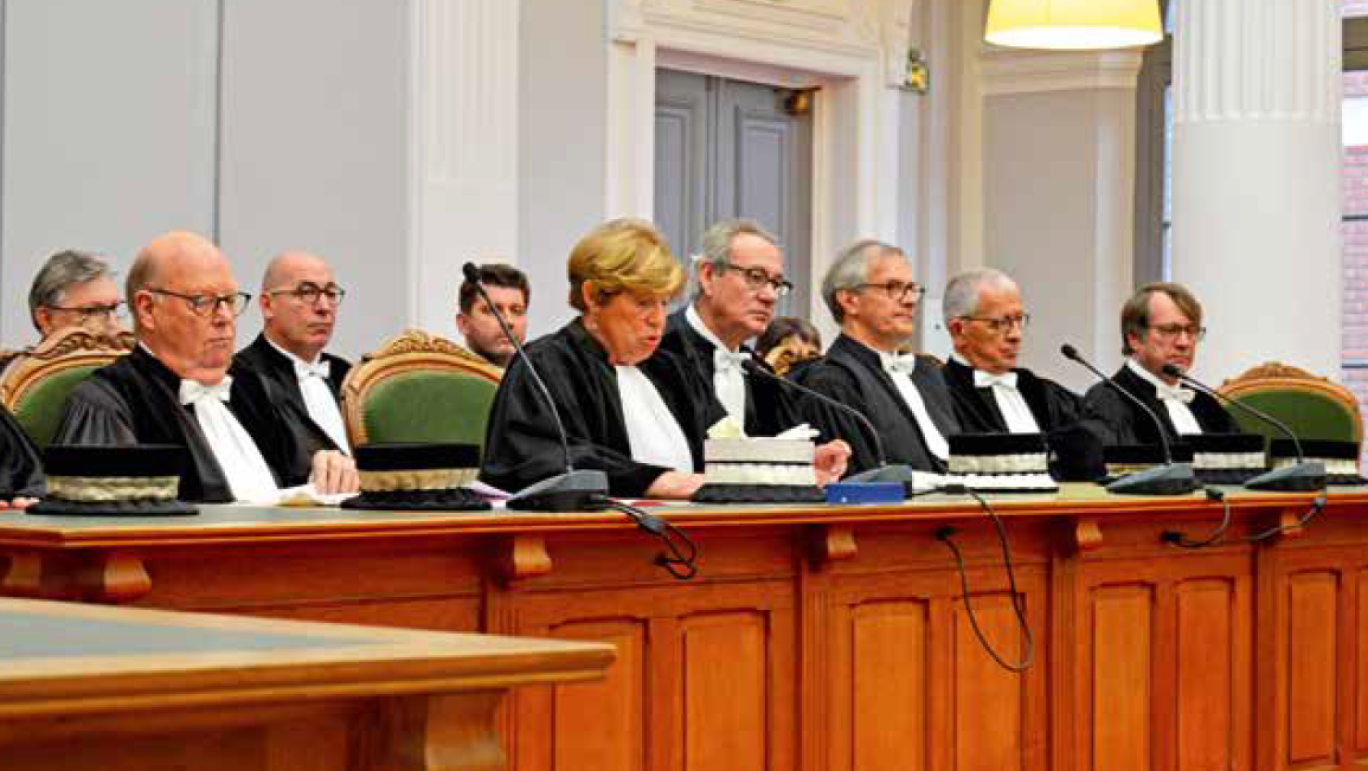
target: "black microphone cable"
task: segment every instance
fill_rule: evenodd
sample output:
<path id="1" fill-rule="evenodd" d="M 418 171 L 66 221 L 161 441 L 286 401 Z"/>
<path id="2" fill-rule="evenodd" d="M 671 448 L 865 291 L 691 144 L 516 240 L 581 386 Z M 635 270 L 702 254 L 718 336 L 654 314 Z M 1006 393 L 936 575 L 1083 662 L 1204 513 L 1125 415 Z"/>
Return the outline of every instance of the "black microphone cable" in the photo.
<path id="1" fill-rule="evenodd" d="M 1312 501 L 1306 513 L 1292 523 L 1277 525 L 1259 533 L 1246 537 L 1244 540 L 1250 543 L 1258 543 L 1283 533 L 1301 528 L 1322 512 L 1327 500 L 1326 493 L 1322 490 Z"/>
<path id="2" fill-rule="evenodd" d="M 964 559 L 959 547 L 952 539 L 956 529 L 947 525 L 936 530 L 935 537 L 949 548 L 955 560 L 961 583 L 965 608 L 972 629 L 982 647 L 999 666 L 1009 671 L 1020 673 L 1028 669 L 1033 663 L 1035 651 L 1033 634 L 1025 614 L 1024 599 L 1018 591 L 1005 527 L 1001 519 L 985 499 L 969 487 L 962 485 L 945 485 L 936 490 L 949 494 L 967 494 L 977 501 L 982 511 L 991 518 L 997 533 L 1007 574 L 1013 609 L 1024 639 L 1025 653 L 1020 661 L 1008 661 L 990 644 L 979 624 L 972 600 Z"/>
<path id="3" fill-rule="evenodd" d="M 1161 540 L 1181 548 L 1198 549 L 1219 545 L 1225 543 L 1223 538 L 1232 520 L 1232 514 L 1231 505 L 1223 491 L 1213 487 L 1206 487 L 1202 489 L 1209 501 L 1220 501 L 1223 506 L 1223 517 L 1221 523 L 1207 537 L 1199 539 L 1189 539 L 1184 533 L 1175 531 L 1164 531 L 1161 535 Z"/>
<path id="4" fill-rule="evenodd" d="M 688 580 L 696 577 L 698 549 L 691 539 L 681 530 L 667 520 L 624 502 L 604 496 L 593 501 L 605 508 L 617 511 L 632 519 L 639 529 L 659 539 L 666 550 L 657 555 L 653 562 L 677 580 Z"/>

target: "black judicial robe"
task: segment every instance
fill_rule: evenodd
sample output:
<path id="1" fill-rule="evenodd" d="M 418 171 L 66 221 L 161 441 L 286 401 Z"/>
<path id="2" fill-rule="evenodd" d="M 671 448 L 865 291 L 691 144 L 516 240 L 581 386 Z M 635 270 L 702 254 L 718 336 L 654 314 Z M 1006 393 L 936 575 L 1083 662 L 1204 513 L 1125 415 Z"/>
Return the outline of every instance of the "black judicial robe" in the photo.
<path id="1" fill-rule="evenodd" d="M 36 447 L 7 408 L 0 405 L 0 500 L 8 500 L 15 497 L 41 497 L 45 492 L 45 478 Z"/>
<path id="2" fill-rule="evenodd" d="M 290 433 L 295 451 L 289 462 L 288 477 L 308 479 L 312 467 L 312 458 L 319 450 L 341 450 L 310 415 L 291 359 L 271 345 L 260 333 L 253 343 L 237 353 L 229 372 L 234 378 L 234 391 L 241 387 L 250 401 L 262 400 L 274 406 L 284 422 L 284 429 Z M 323 352 L 322 357 L 330 366 L 327 384 L 335 400 L 340 400 L 341 385 L 351 366 L 345 359 Z M 244 426 L 259 445 L 272 439 L 281 428 L 243 420 Z M 252 418 L 263 417 L 266 413 L 258 411 L 248 414 Z"/>
<path id="3" fill-rule="evenodd" d="M 798 414 L 792 390 L 770 378 L 745 374 L 744 378 L 746 386 L 746 399 L 744 428 L 748 436 L 764 437 L 773 436 L 803 422 Z M 668 317 L 666 332 L 660 344 L 661 350 L 672 352 L 683 359 L 699 376 L 710 392 L 714 392 L 714 377 L 716 370 L 714 356 L 716 346 L 704 337 L 687 321 L 685 308 Z M 758 357 L 753 357 L 756 364 L 769 369 L 768 365 Z M 751 353 L 751 349 L 744 345 L 741 350 Z"/>
<path id="4" fill-rule="evenodd" d="M 1084 398 L 1090 425 L 1094 426 L 1106 445 L 1134 445 L 1159 444 L 1159 439 L 1154 421 L 1132 402 L 1105 383 L 1099 382 L 1090 388 Z M 1162 423 L 1165 434 L 1172 441 L 1181 441 L 1167 408 L 1158 397 L 1155 385 L 1123 365 L 1113 377 L 1115 382 L 1150 408 Z M 1195 396 L 1189 406 L 1204 433 L 1236 433 L 1238 429 L 1232 419 L 1216 398 L 1199 391 L 1194 391 Z"/>
<path id="5" fill-rule="evenodd" d="M 945 470 L 943 462 L 931 453 L 915 418 L 892 379 L 883 369 L 878 352 L 842 334 L 834 342 L 824 357 L 797 372 L 795 379 L 803 385 L 862 412 L 877 429 L 889 463 L 904 463 L 918 470 L 941 472 Z M 878 453 L 866 427 L 854 417 L 810 397 L 802 397 L 798 405 L 803 417 L 822 433 L 821 442 L 842 438 L 852 447 L 852 454 L 848 464 L 848 474 L 876 467 L 879 463 Z M 917 356 L 917 367 L 909 377 L 920 392 L 931 419 L 945 436 L 961 432 L 950 395 L 940 374 L 941 364 L 929 356 Z"/>
<path id="6" fill-rule="evenodd" d="M 54 443 L 96 445 L 166 444 L 186 447 L 190 457 L 181 479 L 179 497 L 185 501 L 226 502 L 234 500 L 228 481 L 201 431 L 191 408 L 179 403 L 180 378 L 139 345 L 134 351 L 96 372 L 71 393 Z M 275 425 L 276 429 L 256 444 L 279 484 L 290 487 L 308 481 L 286 473 L 296 449 L 278 411 L 268 403 L 247 398 L 247 391 L 234 382 L 228 407 L 244 426 L 253 423 L 264 426 Z"/>
<path id="7" fill-rule="evenodd" d="M 943 374 L 954 401 L 956 413 L 965 433 L 1007 433 L 1008 429 L 991 388 L 977 388 L 974 384 L 973 369 L 952 359 L 944 368 Z M 1042 432 L 1046 433 L 1079 425 L 1084 416 L 1083 402 L 1080 397 L 1057 383 L 1037 376 L 1025 369 L 1013 369 L 1017 376 L 1017 386 Z"/>
<path id="8" fill-rule="evenodd" d="M 607 474 L 611 496 L 641 497 L 658 476 L 671 469 L 633 461 L 614 368 L 602 346 L 587 332 L 578 318 L 553 334 L 526 345 L 526 356 L 535 364 L 553 398 L 567 434 L 574 468 L 601 470 Z M 565 470 L 564 455 L 552 415 L 520 355 L 511 362 L 498 389 L 488 423 L 481 480 L 512 493 Z M 708 428 L 726 414 L 704 383 L 671 352 L 660 350 L 637 367 L 654 384 L 689 441 L 696 471 L 702 471 L 702 446 Z"/>

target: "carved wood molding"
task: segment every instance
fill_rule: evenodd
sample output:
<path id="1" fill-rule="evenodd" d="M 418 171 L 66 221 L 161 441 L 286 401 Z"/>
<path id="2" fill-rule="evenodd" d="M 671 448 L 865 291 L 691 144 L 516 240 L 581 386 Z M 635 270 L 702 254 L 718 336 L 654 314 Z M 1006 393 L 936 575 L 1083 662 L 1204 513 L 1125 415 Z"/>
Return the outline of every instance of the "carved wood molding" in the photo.
<path id="1" fill-rule="evenodd" d="M 542 535 L 531 535 L 519 534 L 506 539 L 500 556 L 499 565 L 500 572 L 506 581 L 517 581 L 550 573 L 553 568 L 553 563 L 546 548 L 545 539 Z"/>
<path id="2" fill-rule="evenodd" d="M 7 596 L 50 599 L 121 603 L 139 600 L 151 591 L 151 580 L 141 556 L 115 551 L 83 554 L 65 554 L 42 552 L 17 552 L 8 554 L 9 564 L 0 587 L 0 592 Z"/>
<path id="3" fill-rule="evenodd" d="M 852 525 L 837 525 L 818 526 L 813 545 L 813 560 L 818 567 L 834 562 L 852 559 L 858 555 L 858 547 Z"/>
<path id="4" fill-rule="evenodd" d="M 0 383 L 0 402 L 13 411 L 28 391 L 46 378 L 72 368 L 106 365 L 132 350 L 137 340 L 131 332 L 122 332 L 112 336 L 92 333 L 82 328 L 74 327 L 59 331 L 31 349 L 19 352 L 5 369 L 3 379 Z"/>
<path id="5" fill-rule="evenodd" d="M 149 593 L 152 585 L 150 577 L 141 558 L 127 553 L 112 552 L 94 557 L 82 567 L 77 576 L 77 584 L 83 597 L 101 601 L 121 603 L 137 600 Z"/>
<path id="6" fill-rule="evenodd" d="M 1074 521 L 1072 532 L 1073 545 L 1077 553 L 1084 553 L 1096 550 L 1102 546 L 1103 540 L 1099 521 L 1093 517 L 1081 517 Z"/>
<path id="7" fill-rule="evenodd" d="M 1242 395 L 1271 390 L 1300 391 L 1324 397 L 1340 405 L 1353 416 L 1356 438 L 1361 441 L 1362 429 L 1362 417 L 1357 397 L 1344 386 L 1330 379 L 1294 366 L 1272 361 L 1251 368 L 1234 378 L 1225 380 L 1217 390 L 1225 396 L 1235 398 Z"/>

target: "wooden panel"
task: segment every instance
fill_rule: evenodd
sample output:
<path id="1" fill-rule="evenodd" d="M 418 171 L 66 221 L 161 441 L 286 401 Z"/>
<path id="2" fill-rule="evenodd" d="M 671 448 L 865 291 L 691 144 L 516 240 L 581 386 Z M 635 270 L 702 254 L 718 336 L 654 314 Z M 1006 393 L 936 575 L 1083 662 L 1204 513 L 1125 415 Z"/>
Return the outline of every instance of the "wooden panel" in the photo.
<path id="1" fill-rule="evenodd" d="M 704 614 L 683 618 L 680 623 L 683 646 L 683 697 L 685 768 L 695 771 L 706 769 L 763 769 L 767 767 L 767 653 L 768 631 L 765 614 L 741 610 L 737 612 Z"/>
<path id="2" fill-rule="evenodd" d="M 1198 579 L 1180 583 L 1177 593 L 1178 635 L 1177 662 L 1178 732 L 1178 771 L 1216 771 L 1233 767 L 1235 708 L 1234 698 L 1236 657 L 1235 642 L 1235 591 L 1232 581 L 1220 579 Z"/>
<path id="3" fill-rule="evenodd" d="M 558 771 L 593 769 L 604 771 L 626 771 L 644 768 L 645 740 L 643 721 L 645 715 L 647 635 L 643 622 L 623 621 L 566 624 L 554 629 L 555 636 L 565 639 L 606 642 L 617 646 L 618 658 L 603 681 L 555 686 L 552 707 L 552 726 L 547 727 L 554 742 L 552 767 Z"/>
<path id="4" fill-rule="evenodd" d="M 849 639 L 848 669 L 833 674 L 834 688 L 847 690 L 836 699 L 847 707 L 837 718 L 841 723 L 837 733 L 850 738 L 842 748 L 844 756 L 836 759 L 836 768 L 863 771 L 919 771 L 927 766 L 926 722 L 927 714 L 928 603 L 913 601 L 886 601 L 866 603 L 851 609 L 846 629 L 839 631 Z"/>
<path id="5" fill-rule="evenodd" d="M 988 655 L 975 635 L 962 602 L 956 602 L 953 623 L 954 765 L 960 771 L 1005 771 L 1023 768 L 1023 706 L 1026 684 L 1025 676 L 1002 668 Z M 1020 629 L 1008 595 L 976 595 L 972 601 L 979 626 L 989 642 L 1000 655 L 1009 660 L 1018 660 L 1023 654 Z"/>
<path id="6" fill-rule="evenodd" d="M 1363 757 L 1368 751 L 1368 570 L 1360 570 L 1357 575 L 1357 613 L 1355 635 L 1356 648 L 1355 652 L 1357 676 L 1354 686 L 1354 697 L 1356 705 L 1355 745 L 1359 758 Z"/>
<path id="7" fill-rule="evenodd" d="M 1151 706 L 1153 694 L 1152 658 L 1154 654 L 1155 592 L 1153 586 L 1132 584 L 1099 587 L 1092 592 L 1091 610 L 1092 700 L 1090 707 L 1092 764 L 1093 771 L 1110 771 L 1114 769 L 1152 769 L 1152 733 Z"/>
<path id="8" fill-rule="evenodd" d="M 1289 764 L 1330 764 L 1336 762 L 1336 686 L 1338 677 L 1335 644 L 1338 621 L 1337 605 L 1339 590 L 1339 574 L 1329 570 L 1292 574 L 1287 580 L 1288 637 L 1287 760 Z"/>

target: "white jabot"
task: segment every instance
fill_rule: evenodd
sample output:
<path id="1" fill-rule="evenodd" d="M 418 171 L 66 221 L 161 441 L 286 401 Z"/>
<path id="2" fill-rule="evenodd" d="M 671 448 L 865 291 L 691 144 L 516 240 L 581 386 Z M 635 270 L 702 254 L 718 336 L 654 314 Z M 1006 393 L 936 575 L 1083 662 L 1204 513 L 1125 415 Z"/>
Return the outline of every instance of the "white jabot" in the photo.
<path id="1" fill-rule="evenodd" d="M 314 362 L 306 362 L 268 339 L 267 342 L 291 361 L 309 415 L 341 451 L 351 455 L 343 419 L 337 401 L 328 385 L 331 363 L 323 359 L 321 353 Z"/>
<path id="2" fill-rule="evenodd" d="M 931 418 L 921 393 L 911 379 L 917 364 L 915 354 L 900 354 L 878 351 L 882 366 L 896 386 L 904 402 L 911 410 L 925 440 L 929 451 L 941 460 L 947 460 L 949 456 L 948 443 L 944 436 Z"/>
<path id="3" fill-rule="evenodd" d="M 694 306 L 690 304 L 685 313 L 686 320 L 694 330 L 714 346 L 714 368 L 713 383 L 716 396 L 731 417 L 743 426 L 745 422 L 746 394 L 746 376 L 741 363 L 750 357 L 748 352 L 729 350 L 711 330 L 707 328 Z"/>
<path id="4" fill-rule="evenodd" d="M 231 411 L 224 405 L 230 398 L 232 378 L 226 375 L 219 383 L 208 386 L 189 380 L 182 380 L 179 389 L 180 404 L 193 407 L 196 419 L 209 446 L 225 475 L 235 499 L 242 501 L 272 501 L 278 496 L 278 489 L 270 470 L 254 441 Z"/>
<path id="5" fill-rule="evenodd" d="M 1189 405 L 1195 396 L 1195 392 L 1190 389 L 1166 383 L 1150 372 L 1133 359 L 1127 359 L 1126 366 L 1135 374 L 1156 388 L 1156 396 L 1164 406 L 1175 429 L 1180 435 L 1204 433 Z"/>
<path id="6" fill-rule="evenodd" d="M 1013 372 L 995 374 L 973 369 L 975 388 L 991 388 L 995 400 L 1010 433 L 1039 433 L 1040 429 L 1028 405 L 1018 389 L 1017 384 L 1018 380 L 1017 373 Z"/>
<path id="7" fill-rule="evenodd" d="M 685 473 L 694 473 L 694 464 L 687 438 L 653 383 L 636 366 L 616 366 L 617 383 L 632 456 L 635 461 L 669 468 Z"/>

